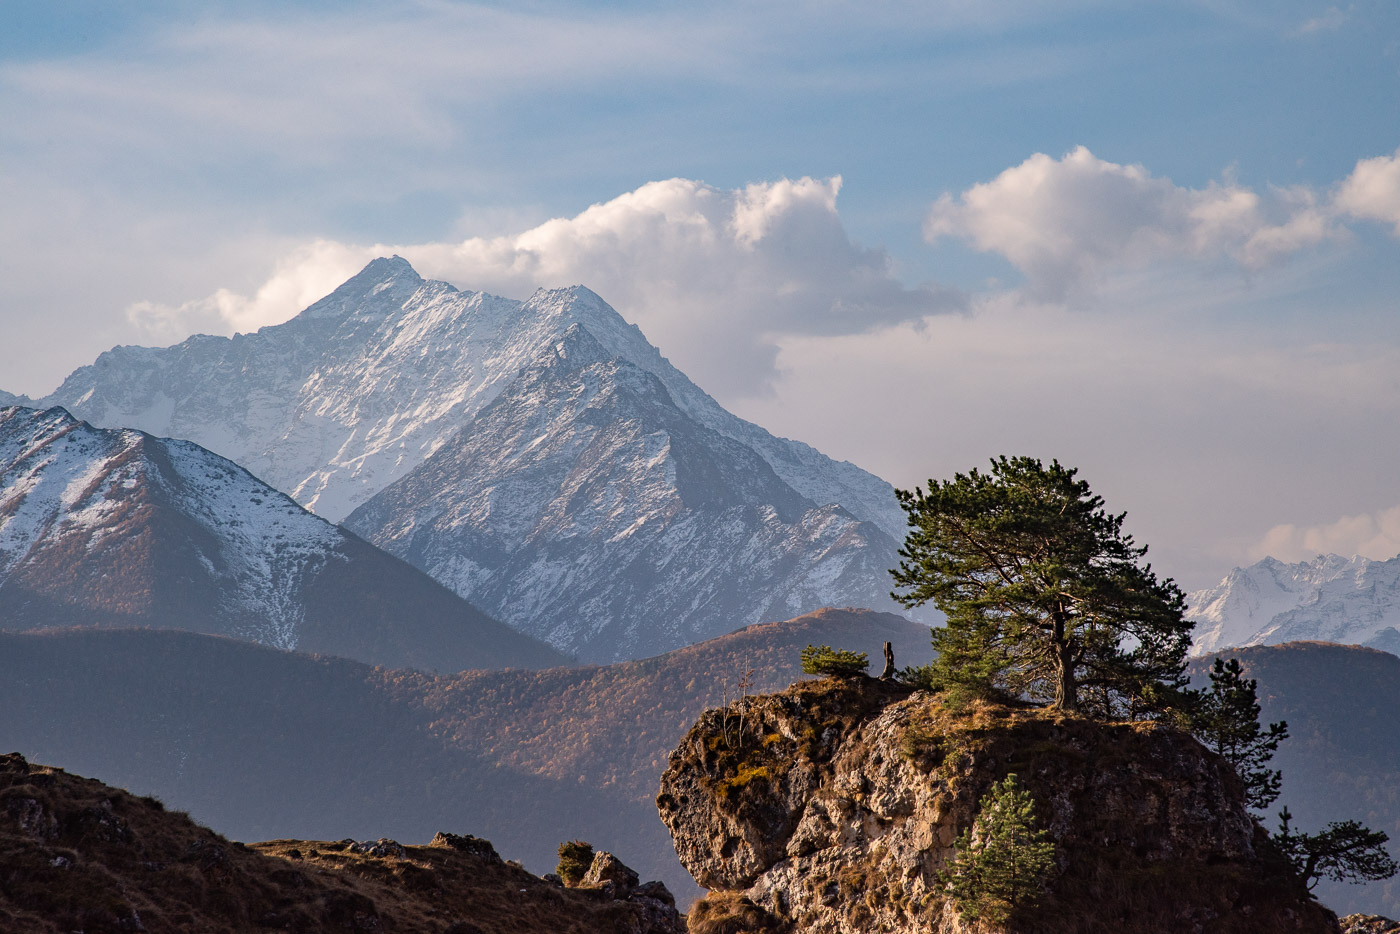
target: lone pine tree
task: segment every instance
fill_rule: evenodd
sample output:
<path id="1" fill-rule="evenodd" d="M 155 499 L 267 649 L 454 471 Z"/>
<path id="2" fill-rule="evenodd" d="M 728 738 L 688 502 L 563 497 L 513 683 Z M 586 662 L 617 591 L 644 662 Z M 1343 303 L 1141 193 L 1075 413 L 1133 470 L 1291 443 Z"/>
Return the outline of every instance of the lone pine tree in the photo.
<path id="1" fill-rule="evenodd" d="M 892 577 L 901 589 L 891 595 L 907 608 L 931 602 L 946 614 L 947 624 L 932 633 L 938 656 L 927 671 L 935 686 L 1001 690 L 1052 701 L 1055 706 L 1103 717 L 1137 716 L 1173 705 L 1182 686 L 1192 624 L 1184 619 L 1184 595 L 1170 579 L 1160 581 L 1142 559 L 1147 550 L 1122 531 L 1125 514 L 1111 515 L 1074 469 L 1028 457 L 991 460 L 990 472 L 957 473 L 951 481 L 929 480 L 928 490 L 896 491 L 911 526 Z"/>
<path id="2" fill-rule="evenodd" d="M 1291 826 L 1292 816 L 1286 807 L 1280 813 L 1280 827 L 1274 837 L 1310 891 L 1322 877 L 1344 882 L 1378 881 L 1390 878 L 1400 872 L 1400 866 L 1387 852 L 1385 845 L 1389 838 L 1385 832 L 1374 831 L 1354 820 L 1330 823 L 1325 830 L 1317 833 L 1304 833 L 1293 830 Z"/>

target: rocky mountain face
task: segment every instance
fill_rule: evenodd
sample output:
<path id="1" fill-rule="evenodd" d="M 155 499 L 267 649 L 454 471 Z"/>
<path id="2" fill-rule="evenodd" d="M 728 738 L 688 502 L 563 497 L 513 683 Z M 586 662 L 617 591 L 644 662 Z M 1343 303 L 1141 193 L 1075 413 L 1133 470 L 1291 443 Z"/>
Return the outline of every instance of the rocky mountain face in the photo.
<path id="1" fill-rule="evenodd" d="M 323 841 L 282 839 L 250 846 L 228 840 L 162 804 L 13 755 L 0 756 L 0 853 L 4 854 L 5 885 L 0 886 L 0 931 L 31 934 L 199 931 L 208 934 L 271 930 L 309 933 L 334 930 L 391 931 L 406 934 L 682 934 L 684 929 L 670 894 L 657 882 L 638 886 L 636 875 L 609 853 L 597 853 L 581 888 L 567 889 L 503 861 L 490 842 L 472 836 L 438 832 L 427 846 L 404 846 L 391 839 Z"/>
<path id="2" fill-rule="evenodd" d="M 380 664 L 451 670 L 473 667 L 544 666 L 566 663 L 564 656 L 496 622 L 420 572 L 307 511 L 234 464 L 190 442 L 156 438 L 138 431 L 96 429 L 59 408 L 41 411 L 14 406 L 0 410 L 0 626 L 13 630 L 75 625 L 178 628 L 244 639 L 279 648 L 336 654 Z"/>
<path id="3" fill-rule="evenodd" d="M 924 663 L 929 658 L 928 630 L 891 615 L 833 610 L 790 621 L 765 624 L 658 657 L 603 667 L 464 672 L 435 676 L 416 671 L 378 669 L 343 659 L 283 652 L 226 639 L 170 630 L 70 630 L 0 635 L 0 746 L 161 799 L 235 838 L 381 836 L 422 844 L 443 826 L 487 837 L 505 854 L 541 874 L 554 868 L 560 842 L 579 838 L 621 855 L 647 878 L 661 878 L 684 902 L 698 894 L 656 816 L 654 797 L 667 755 L 702 711 L 748 692 L 778 689 L 799 677 L 799 651 L 809 643 L 837 644 L 878 657 L 883 641 L 892 641 L 901 664 Z"/>
<path id="4" fill-rule="evenodd" d="M 1204 654 L 1240 646 L 1278 644 L 1291 641 L 1314 640 L 1371 646 L 1387 651 L 1400 652 L 1400 557 L 1379 562 L 1359 556 L 1320 555 L 1311 561 L 1287 564 L 1268 557 L 1247 568 L 1235 568 L 1216 587 L 1189 594 L 1189 617 L 1197 621 L 1193 653 Z"/>
<path id="5" fill-rule="evenodd" d="M 585 287 L 541 291 L 522 303 L 421 279 L 403 259 L 378 259 L 327 297 L 284 324 L 229 338 L 199 336 L 171 348 L 117 347 L 75 372 L 39 406 L 62 405 L 91 423 L 189 439 L 238 463 L 325 518 L 338 522 L 355 511 L 350 527 L 426 571 L 491 614 L 595 660 L 636 657 L 764 619 L 782 618 L 830 604 L 892 608 L 887 573 L 906 525 L 888 484 L 850 464 L 834 462 L 802 443 L 781 439 L 730 414 L 679 372 L 632 326 Z"/>
<path id="6" fill-rule="evenodd" d="M 745 621 L 783 619 L 826 605 L 891 606 L 887 571 L 896 545 L 875 523 L 861 522 L 839 505 L 816 506 L 783 481 L 757 451 L 691 418 L 654 374 L 612 354 L 583 325 L 575 324 L 540 353 L 515 381 L 422 464 L 352 513 L 345 524 L 380 547 L 409 561 L 514 626 L 593 662 L 647 656 L 722 634 Z"/>
<path id="7" fill-rule="evenodd" d="M 978 704 L 954 714 L 929 695 L 868 679 L 808 682 L 776 695 L 746 698 L 704 715 L 671 755 L 657 802 L 683 863 L 713 893 L 693 909 L 691 931 L 790 930 L 813 934 L 1000 931 L 1075 932 L 1337 932 L 1337 918 L 1311 900 L 1246 810 L 1241 785 L 1228 765 L 1185 734 L 1153 724 L 1103 724 L 1051 711 Z M 938 880 L 960 833 L 972 824 L 981 797 L 1011 772 L 1037 801 L 1037 815 L 1056 843 L 1056 867 L 1047 893 L 1034 913 L 1014 914 L 1003 929 L 964 923 Z"/>

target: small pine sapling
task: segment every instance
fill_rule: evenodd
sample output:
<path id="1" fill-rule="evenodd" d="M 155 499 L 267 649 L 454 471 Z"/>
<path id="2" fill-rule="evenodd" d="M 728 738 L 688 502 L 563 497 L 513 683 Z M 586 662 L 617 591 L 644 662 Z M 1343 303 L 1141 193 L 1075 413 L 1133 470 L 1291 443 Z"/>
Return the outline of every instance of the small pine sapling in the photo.
<path id="1" fill-rule="evenodd" d="M 1040 827 L 1034 813 L 1034 800 L 1019 784 L 1014 772 L 981 799 L 974 823 L 955 841 L 956 855 L 952 865 L 940 875 L 966 921 L 984 920 L 994 925 L 1003 924 L 1016 910 L 1032 908 L 1044 893 L 1055 864 L 1055 845 L 1046 830 Z"/>
<path id="2" fill-rule="evenodd" d="M 594 858 L 594 847 L 590 844 L 579 839 L 560 844 L 557 851 L 560 858 L 555 871 L 567 887 L 575 887 L 581 882 L 591 866 Z"/>
<path id="3" fill-rule="evenodd" d="M 1283 721 L 1272 723 L 1265 729 L 1259 723 L 1260 706 L 1257 700 L 1257 681 L 1244 677 L 1240 662 L 1234 658 L 1227 660 L 1217 658 L 1210 673 L 1210 686 L 1198 695 L 1196 709 L 1191 715 L 1191 730 L 1200 741 L 1227 760 L 1245 785 L 1247 805 L 1257 810 L 1265 810 L 1278 798 L 1282 781 L 1281 772 L 1266 767 L 1280 742 L 1288 736 L 1287 724 Z"/>
<path id="4" fill-rule="evenodd" d="M 801 653 L 802 671 L 807 674 L 838 678 L 852 678 L 866 673 L 868 668 L 868 658 L 867 653 L 832 648 L 826 645 L 814 646 L 809 644 Z"/>

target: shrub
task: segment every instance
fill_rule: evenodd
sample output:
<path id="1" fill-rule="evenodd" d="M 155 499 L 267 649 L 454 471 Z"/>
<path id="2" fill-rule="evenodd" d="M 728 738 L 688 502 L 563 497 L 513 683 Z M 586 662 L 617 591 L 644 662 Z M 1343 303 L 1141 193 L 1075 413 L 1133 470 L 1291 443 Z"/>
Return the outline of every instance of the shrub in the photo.
<path id="1" fill-rule="evenodd" d="M 852 678 L 866 673 L 868 666 L 868 658 L 865 652 L 858 653 L 841 649 L 834 649 L 827 645 L 813 646 L 809 644 L 801 653 L 802 671 L 807 674 L 829 677 L 844 678 Z"/>
<path id="2" fill-rule="evenodd" d="M 566 886 L 573 887 L 580 883 L 593 862 L 594 850 L 592 844 L 579 840 L 561 843 L 558 849 L 560 859 L 555 871 Z"/>

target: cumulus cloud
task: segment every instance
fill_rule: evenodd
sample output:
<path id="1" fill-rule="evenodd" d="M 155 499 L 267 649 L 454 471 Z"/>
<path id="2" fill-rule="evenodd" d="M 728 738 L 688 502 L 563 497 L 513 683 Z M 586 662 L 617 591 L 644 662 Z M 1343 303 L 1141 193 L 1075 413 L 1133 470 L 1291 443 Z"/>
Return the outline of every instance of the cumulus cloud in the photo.
<path id="1" fill-rule="evenodd" d="M 762 392 L 775 374 L 776 342 L 782 335 L 851 335 L 964 307 L 960 294 L 933 288 L 908 288 L 899 281 L 885 252 L 856 245 L 845 232 L 835 203 L 842 180 L 804 178 L 752 184 L 732 191 L 681 178 L 651 183 L 568 218 L 556 218 L 517 234 L 447 243 L 401 244 L 364 247 L 319 240 L 281 261 L 272 277 L 249 297 L 223 289 L 206 298 L 174 308 L 141 303 L 128 311 L 132 319 L 158 332 L 179 330 L 178 323 L 219 321 L 239 331 L 283 320 L 330 290 L 373 256 L 396 251 L 409 259 L 422 274 L 466 287 L 522 298 L 537 288 L 583 283 L 604 297 L 695 379 L 718 393 L 743 395 Z"/>
<path id="2" fill-rule="evenodd" d="M 1123 165 L 1098 159 L 1082 145 L 1058 160 L 1040 153 L 955 197 L 947 192 L 932 206 L 925 225 L 925 237 L 932 243 L 945 236 L 963 239 L 980 251 L 1001 253 L 1026 276 L 1030 290 L 1038 299 L 1057 299 L 1086 288 L 1112 272 L 1180 259 L 1214 261 L 1225 256 L 1244 269 L 1258 269 L 1279 257 L 1324 240 L 1335 232 L 1328 213 L 1306 189 L 1272 190 L 1267 197 L 1232 183 L 1213 183 L 1202 190 L 1181 187 L 1139 165 Z"/>
<path id="3" fill-rule="evenodd" d="M 1356 218 L 1378 221 L 1394 225 L 1396 235 L 1400 237 L 1400 148 L 1392 155 L 1359 160 L 1354 170 L 1340 185 L 1333 201 L 1336 210 Z"/>
<path id="4" fill-rule="evenodd" d="M 1272 556 L 1286 562 L 1303 561 L 1320 554 L 1360 555 L 1378 560 L 1386 560 L 1400 554 L 1400 505 L 1372 514 L 1345 516 L 1329 524 L 1307 527 L 1285 524 L 1275 526 L 1251 549 L 1252 557 L 1257 560 L 1265 556 Z"/>

